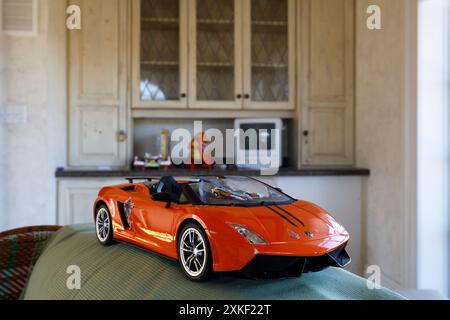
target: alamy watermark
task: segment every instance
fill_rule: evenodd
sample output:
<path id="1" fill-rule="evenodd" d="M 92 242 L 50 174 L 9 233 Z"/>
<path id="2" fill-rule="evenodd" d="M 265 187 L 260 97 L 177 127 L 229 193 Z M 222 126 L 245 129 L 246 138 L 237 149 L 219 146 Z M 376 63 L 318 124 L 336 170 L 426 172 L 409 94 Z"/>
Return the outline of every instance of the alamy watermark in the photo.
<path id="1" fill-rule="evenodd" d="M 171 144 L 173 147 L 171 151 L 171 158 L 174 165 L 191 164 L 223 165 L 221 164 L 250 166 L 259 168 L 262 175 L 274 175 L 278 173 L 280 165 L 281 151 L 281 133 L 279 129 L 273 129 L 269 130 L 265 129 L 258 130 L 252 129 L 245 130 L 239 129 L 229 129 L 225 130 L 225 136 L 221 130 L 213 128 L 204 131 L 202 121 L 194 121 L 194 131 L 192 135 L 190 131 L 184 128 L 180 128 L 173 131 L 171 135 Z M 192 143 L 196 143 L 196 149 L 194 153 Z"/>
<path id="2" fill-rule="evenodd" d="M 75 265 L 71 265 L 67 267 L 66 272 L 69 275 L 66 281 L 66 286 L 68 290 L 80 290 L 81 288 L 81 269 L 79 266 Z"/>
<path id="3" fill-rule="evenodd" d="M 382 24 L 381 17 L 381 10 L 380 6 L 376 5 L 372 5 L 368 6 L 367 11 L 366 11 L 369 16 L 367 19 L 366 24 L 368 29 L 371 30 L 380 30 L 382 27 L 381 22 Z"/>
<path id="4" fill-rule="evenodd" d="M 371 265 L 366 268 L 366 273 L 368 276 L 366 282 L 367 288 L 370 290 L 376 290 L 381 289 L 381 270 L 380 266 L 376 265 Z"/>
<path id="5" fill-rule="evenodd" d="M 66 26 L 68 30 L 80 30 L 81 28 L 81 8 L 77 5 L 71 5 L 67 7 L 66 12 L 69 15 L 66 20 Z"/>

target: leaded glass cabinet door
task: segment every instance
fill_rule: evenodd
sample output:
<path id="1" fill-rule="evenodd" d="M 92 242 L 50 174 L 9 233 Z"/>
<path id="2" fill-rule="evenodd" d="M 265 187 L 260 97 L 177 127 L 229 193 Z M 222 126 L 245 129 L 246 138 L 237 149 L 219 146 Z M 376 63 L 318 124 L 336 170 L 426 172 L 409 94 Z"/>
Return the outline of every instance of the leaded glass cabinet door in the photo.
<path id="1" fill-rule="evenodd" d="M 242 81 L 242 0 L 189 0 L 190 10 L 189 20 L 190 28 L 190 73 L 189 90 L 190 94 L 189 103 L 190 108 L 213 109 L 241 109 L 243 104 Z"/>
<path id="2" fill-rule="evenodd" d="M 133 108 L 187 108 L 187 53 L 187 28 L 188 0 L 137 0 L 132 2 L 133 6 L 133 95 Z"/>
<path id="3" fill-rule="evenodd" d="M 244 107 L 248 109 L 295 109 L 295 4 L 295 0 L 244 0 L 244 11 L 246 15 L 244 19 Z"/>

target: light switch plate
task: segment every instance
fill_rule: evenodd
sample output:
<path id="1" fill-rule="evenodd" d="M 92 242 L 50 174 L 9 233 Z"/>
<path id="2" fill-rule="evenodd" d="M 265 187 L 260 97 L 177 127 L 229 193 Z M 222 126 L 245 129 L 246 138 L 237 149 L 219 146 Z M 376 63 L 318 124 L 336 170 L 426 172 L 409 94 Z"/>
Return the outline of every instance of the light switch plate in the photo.
<path id="1" fill-rule="evenodd" d="M 19 105 L 15 106 L 7 106 L 3 108 L 0 108 L 0 123 L 7 124 L 23 124 L 27 123 L 27 106 L 22 105 Z"/>

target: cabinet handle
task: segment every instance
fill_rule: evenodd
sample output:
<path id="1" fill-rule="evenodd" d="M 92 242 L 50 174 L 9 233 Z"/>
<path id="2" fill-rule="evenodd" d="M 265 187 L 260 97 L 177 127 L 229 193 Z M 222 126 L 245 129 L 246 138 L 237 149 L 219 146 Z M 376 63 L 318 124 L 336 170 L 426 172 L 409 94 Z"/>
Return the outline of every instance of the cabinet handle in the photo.
<path id="1" fill-rule="evenodd" d="M 122 143 L 126 141 L 128 137 L 126 132 L 123 130 L 122 130 L 117 133 L 117 141 L 120 143 Z"/>
<path id="2" fill-rule="evenodd" d="M 250 99 L 250 94 L 247 94 L 243 97 L 245 97 L 245 99 Z"/>
<path id="3" fill-rule="evenodd" d="M 304 142 L 306 144 L 310 143 L 309 142 L 309 138 L 308 140 L 309 136 L 309 132 L 310 131 L 306 130 L 304 132 L 303 130 Z"/>
<path id="4" fill-rule="evenodd" d="M 237 94 L 236 98 L 237 96 L 237 99 L 241 99 L 242 97 L 242 95 L 241 94 Z"/>
<path id="5" fill-rule="evenodd" d="M 181 95 L 181 99 L 182 97 L 183 99 L 187 97 L 187 94 L 186 93 L 182 93 Z"/>

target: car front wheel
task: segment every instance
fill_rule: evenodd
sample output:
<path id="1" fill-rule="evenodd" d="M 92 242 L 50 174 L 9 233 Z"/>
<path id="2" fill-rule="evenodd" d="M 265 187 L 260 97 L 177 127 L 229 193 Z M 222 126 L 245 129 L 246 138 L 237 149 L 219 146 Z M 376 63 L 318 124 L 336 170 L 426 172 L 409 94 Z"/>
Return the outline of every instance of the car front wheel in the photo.
<path id="1" fill-rule="evenodd" d="M 190 223 L 184 227 L 180 234 L 178 245 L 178 252 L 180 265 L 183 271 L 188 278 L 195 281 L 202 281 L 208 279 L 212 272 L 212 258 L 209 244 L 207 236 L 203 229 L 198 224 Z"/>

